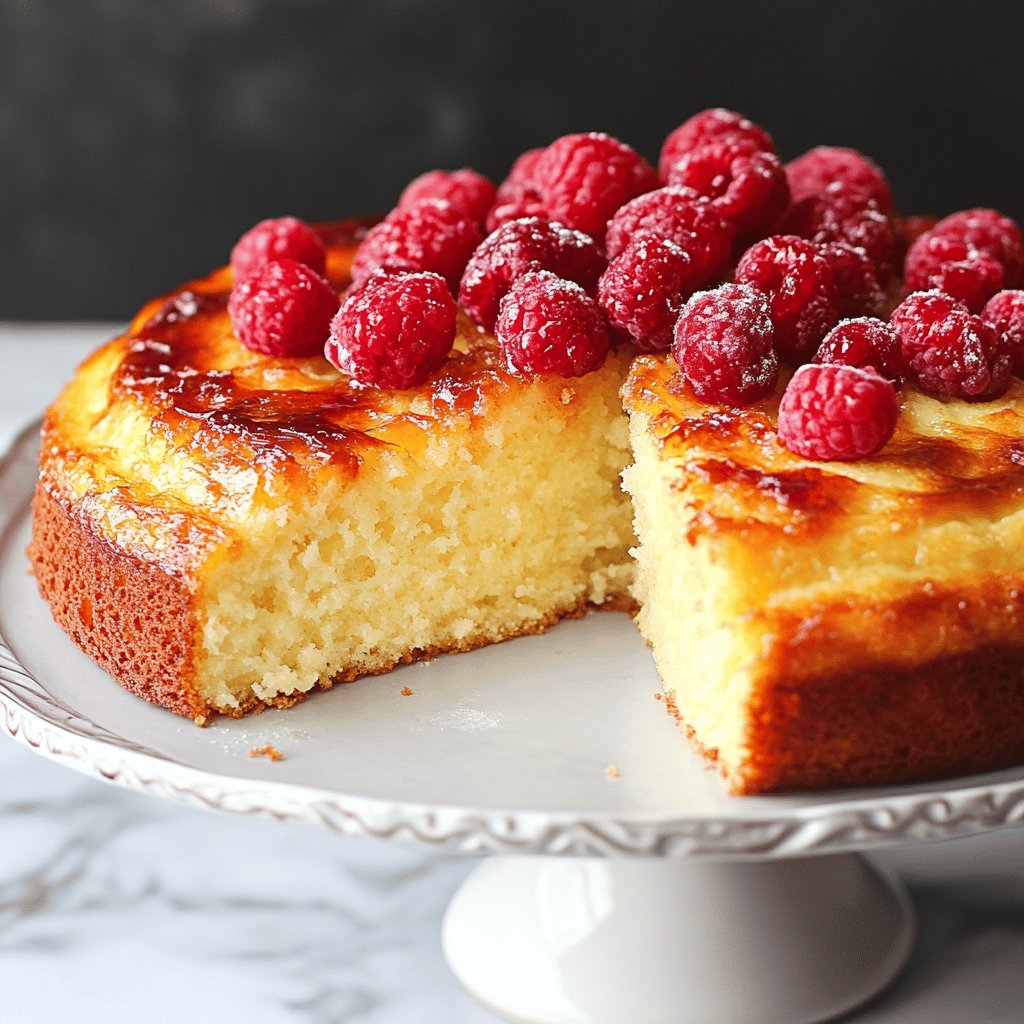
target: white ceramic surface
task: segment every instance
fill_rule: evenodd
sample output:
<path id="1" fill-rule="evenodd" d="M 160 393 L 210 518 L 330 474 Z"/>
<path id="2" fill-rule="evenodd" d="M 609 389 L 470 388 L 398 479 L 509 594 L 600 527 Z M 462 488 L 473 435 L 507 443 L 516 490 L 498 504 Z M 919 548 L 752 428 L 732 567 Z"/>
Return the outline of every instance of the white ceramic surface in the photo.
<path id="1" fill-rule="evenodd" d="M 466 998 L 444 968 L 436 935 L 450 890 L 473 866 L 440 849 L 353 839 L 340 843 L 327 830 L 289 829 L 251 815 L 196 815 L 191 808 L 212 806 L 194 794 L 183 807 L 95 782 L 103 774 L 89 763 L 88 777 L 66 772 L 12 743 L 0 745 L 0 978 L 7 982 L 0 1020 L 28 1024 L 74 1019 L 82 1024 L 146 1019 L 154 1024 L 211 1024 L 243 1019 L 254 1024 L 310 1024 L 314 1021 L 389 1024 L 496 1024 L 498 1019 Z M 950 843 L 889 847 L 880 855 L 909 882 L 921 927 L 909 968 L 882 999 L 843 1021 L 867 1024 L 1020 1024 L 1024 1016 L 1024 830 L 1016 829 Z M 49 400 L 76 362 L 114 331 L 114 325 L 0 325 L 0 445 Z M 970 810 L 971 820 L 1015 820 L 1009 803 Z M 936 820 L 956 812 L 940 803 L 932 806 Z M 899 838 L 901 822 L 896 818 L 887 834 Z"/>
<path id="2" fill-rule="evenodd" d="M 654 694 L 659 686 L 651 657 L 627 616 L 603 612 L 560 625 L 541 636 L 523 638 L 456 657 L 443 657 L 318 695 L 294 709 L 238 720 L 222 720 L 204 729 L 125 693 L 79 651 L 53 622 L 26 569 L 30 498 L 36 471 L 36 432 L 24 432 L 0 466 L 0 699 L 6 731 L 75 768 L 185 802 L 306 822 L 345 832 L 414 839 L 469 852 L 628 855 L 791 856 L 971 834 L 1024 819 L 1024 768 L 931 784 L 768 798 L 730 798 L 718 778 L 684 742 Z M 286 760 L 249 759 L 248 750 L 271 742 Z"/>
<path id="3" fill-rule="evenodd" d="M 854 854 L 820 857 L 719 862 L 691 859 L 494 858 L 482 864 L 457 892 L 445 917 L 443 939 L 448 962 L 467 989 L 500 1015 L 521 1024 L 801 1024 L 829 1020 L 876 995 L 902 967 L 913 943 L 913 918 L 905 897 Z"/>

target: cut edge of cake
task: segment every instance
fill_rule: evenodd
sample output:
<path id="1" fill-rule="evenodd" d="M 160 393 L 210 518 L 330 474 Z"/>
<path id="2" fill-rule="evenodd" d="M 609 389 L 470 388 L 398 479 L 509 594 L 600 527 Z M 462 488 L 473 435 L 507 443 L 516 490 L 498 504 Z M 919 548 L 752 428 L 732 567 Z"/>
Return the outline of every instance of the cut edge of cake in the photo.
<path id="1" fill-rule="evenodd" d="M 937 484 L 933 451 L 916 466 L 908 455 L 930 402 L 957 421 L 962 403 L 947 405 L 917 395 L 887 458 L 906 463 L 907 488 L 882 497 L 905 503 L 904 516 L 893 520 L 907 549 L 915 545 L 915 516 L 925 516 L 935 530 L 918 529 L 919 558 L 933 558 L 936 572 L 880 572 L 873 592 L 861 579 L 845 588 L 841 563 L 831 584 L 803 588 L 786 585 L 776 555 L 810 560 L 812 577 L 834 531 L 853 531 L 858 519 L 824 502 L 831 483 L 854 504 L 874 497 L 871 474 L 887 472 L 869 465 L 814 464 L 782 452 L 787 469 L 774 464 L 771 446 L 759 452 L 749 436 L 732 437 L 721 423 L 715 440 L 702 448 L 697 421 L 716 416 L 716 409 L 690 402 L 693 420 L 686 420 L 665 387 L 671 372 L 663 356 L 638 358 L 624 392 L 630 417 L 634 461 L 623 477 L 633 501 L 638 547 L 638 626 L 653 650 L 668 706 L 685 734 L 724 773 L 731 793 L 742 794 L 908 781 L 1004 767 L 1024 760 L 1024 568 L 1017 562 L 990 566 L 999 542 L 980 540 L 989 514 L 1001 537 L 1024 537 L 1024 511 L 1019 500 L 1024 478 L 997 486 L 1003 467 L 964 481 L 960 495 Z M 943 515 L 976 541 L 976 568 L 940 573 L 941 550 L 926 550 L 941 535 Z M 993 415 L 978 444 L 1002 445 L 994 428 L 1016 399 L 1012 396 L 990 410 L 964 409 L 962 419 Z M 760 409 L 727 413 L 746 425 L 771 416 L 771 399 Z M 953 445 L 948 450 L 950 467 L 964 461 Z M 960 521 L 966 508 L 979 517 L 980 525 Z"/>

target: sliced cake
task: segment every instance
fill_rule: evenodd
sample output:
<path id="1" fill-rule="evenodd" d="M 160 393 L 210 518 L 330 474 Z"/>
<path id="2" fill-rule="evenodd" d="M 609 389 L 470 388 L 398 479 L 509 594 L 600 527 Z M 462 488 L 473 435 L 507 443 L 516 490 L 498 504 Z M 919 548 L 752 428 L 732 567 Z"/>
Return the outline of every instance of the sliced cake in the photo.
<path id="1" fill-rule="evenodd" d="M 238 344 L 227 309 L 232 273 L 224 269 L 144 308 L 127 332 L 90 357 L 46 416 L 31 554 L 38 585 L 59 623 L 83 649 L 124 685 L 142 697 L 194 718 L 292 702 L 307 691 L 443 651 L 456 651 L 539 630 L 589 605 L 626 604 L 633 575 L 631 513 L 618 476 L 628 458 L 627 429 L 618 394 L 630 355 L 624 350 L 585 377 L 519 377 L 503 367 L 494 338 L 462 318 L 452 356 L 422 386 L 384 390 L 359 386 L 321 357 L 268 357 Z M 351 223 L 327 230 L 329 272 L 342 288 L 361 228 Z"/>
<path id="2" fill-rule="evenodd" d="M 875 454 L 806 458 L 780 441 L 779 410 L 789 373 L 764 397 L 741 406 L 699 398 L 671 354 L 637 358 L 624 389 L 635 462 L 624 476 L 637 515 L 639 627 L 654 651 L 668 706 L 684 732 L 722 769 L 733 793 L 903 781 L 1003 767 L 1024 760 L 1024 384 L 1016 379 L 999 399 L 975 403 L 904 388 L 892 438 Z"/>

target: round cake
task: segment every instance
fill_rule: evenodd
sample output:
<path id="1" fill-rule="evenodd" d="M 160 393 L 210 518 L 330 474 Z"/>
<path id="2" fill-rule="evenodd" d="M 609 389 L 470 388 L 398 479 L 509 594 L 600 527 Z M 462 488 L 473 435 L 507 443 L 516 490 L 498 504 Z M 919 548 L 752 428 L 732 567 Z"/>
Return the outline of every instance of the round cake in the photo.
<path id="1" fill-rule="evenodd" d="M 290 217 L 260 222 L 235 244 L 230 265 L 145 306 L 125 333 L 90 357 L 46 415 L 30 557 L 43 596 L 71 638 L 133 693 L 197 720 L 290 704 L 315 688 L 539 630 L 593 606 L 634 610 L 661 674 L 661 702 L 737 793 L 888 782 L 993 768 L 1024 761 L 1024 235 L 1008 216 L 978 207 L 939 218 L 899 216 L 883 170 L 855 149 L 820 146 L 783 164 L 768 133 L 737 113 L 714 109 L 695 115 L 667 136 L 656 168 L 627 144 L 599 132 L 572 134 L 521 155 L 499 187 L 474 170 L 432 171 L 411 182 L 382 221 L 309 225 Z"/>
<path id="2" fill-rule="evenodd" d="M 534 632 L 594 605 L 627 607 L 633 574 L 631 510 L 618 480 L 628 458 L 627 423 L 617 394 L 631 356 L 626 347 L 583 378 L 521 377 L 502 367 L 494 337 L 461 317 L 453 354 L 425 385 L 400 391 L 360 387 L 321 358 L 268 357 L 238 344 L 227 310 L 233 272 L 225 267 L 144 306 L 126 333 L 91 355 L 46 415 L 30 555 L 39 587 L 57 621 L 80 647 L 130 691 L 199 721 L 214 712 L 235 715 L 269 704 L 285 707 L 312 689 L 387 670 L 399 663 Z M 327 252 L 326 277 L 339 292 L 348 287 L 351 260 L 368 225 L 351 221 L 319 227 Z"/>

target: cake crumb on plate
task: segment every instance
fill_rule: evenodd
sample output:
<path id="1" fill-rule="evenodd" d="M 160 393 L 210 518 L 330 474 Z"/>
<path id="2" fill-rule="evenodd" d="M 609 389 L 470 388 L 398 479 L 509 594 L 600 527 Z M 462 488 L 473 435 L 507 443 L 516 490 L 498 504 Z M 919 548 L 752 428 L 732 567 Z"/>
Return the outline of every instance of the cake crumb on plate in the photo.
<path id="1" fill-rule="evenodd" d="M 613 764 L 609 764 L 605 769 L 605 773 L 608 778 L 617 778 L 621 776 L 621 772 L 617 766 Z"/>
<path id="2" fill-rule="evenodd" d="M 409 696 L 413 695 L 413 691 L 406 685 L 401 691 L 401 696 Z"/>
<path id="3" fill-rule="evenodd" d="M 284 759 L 284 755 L 272 744 L 267 744 L 260 747 L 254 747 L 248 751 L 248 758 L 265 757 L 274 762 L 280 761 Z"/>

